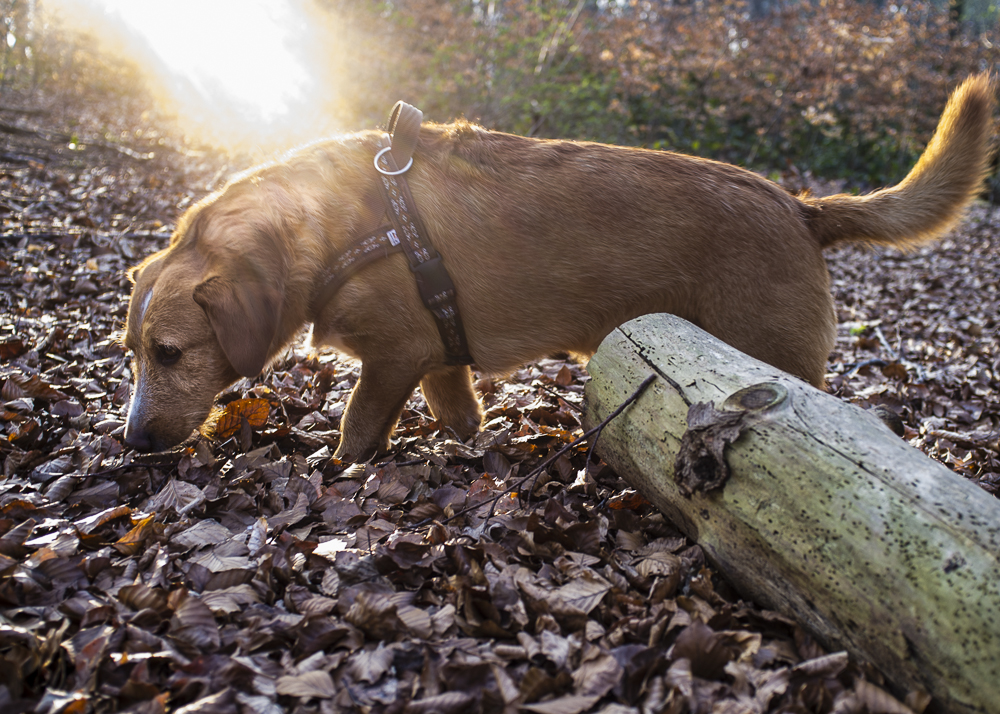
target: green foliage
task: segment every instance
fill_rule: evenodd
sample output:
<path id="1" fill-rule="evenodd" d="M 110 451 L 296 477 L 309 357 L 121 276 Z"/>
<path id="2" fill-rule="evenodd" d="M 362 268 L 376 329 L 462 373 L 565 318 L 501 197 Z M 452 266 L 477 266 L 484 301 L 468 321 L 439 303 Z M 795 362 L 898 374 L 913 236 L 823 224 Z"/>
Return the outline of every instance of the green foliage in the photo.
<path id="1" fill-rule="evenodd" d="M 788 2 L 775 14 L 755 20 L 742 0 L 685 3 L 585 2 L 578 0 L 489 0 L 443 3 L 432 0 L 398 0 L 393 4 L 329 2 L 378 34 L 398 51 L 373 58 L 377 67 L 354 94 L 361 110 L 377 121 L 395 98 L 406 97 L 439 121 L 462 115 L 495 129 L 540 136 L 584 139 L 683 151 L 772 172 L 798 165 L 818 175 L 849 178 L 860 184 L 883 184 L 899 180 L 910 168 L 932 132 L 949 93 L 966 75 L 994 66 L 1000 57 L 1000 37 L 956 33 L 946 10 L 922 1 L 886 5 L 840 0 Z"/>

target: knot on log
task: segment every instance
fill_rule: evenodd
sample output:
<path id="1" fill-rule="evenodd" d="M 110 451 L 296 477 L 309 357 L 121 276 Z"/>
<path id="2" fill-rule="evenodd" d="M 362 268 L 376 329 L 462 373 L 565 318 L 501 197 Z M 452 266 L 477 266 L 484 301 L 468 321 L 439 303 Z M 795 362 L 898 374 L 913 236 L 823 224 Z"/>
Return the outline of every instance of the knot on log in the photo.
<path id="1" fill-rule="evenodd" d="M 695 403 L 688 410 L 687 419 L 688 425 L 684 434 L 675 460 L 674 477 L 681 492 L 688 498 L 697 491 L 707 492 L 722 487 L 729 478 L 730 469 L 725 460 L 724 452 L 726 445 L 737 440 L 750 424 L 750 416 L 767 410 L 783 402 L 787 396 L 785 388 L 778 384 L 764 383 L 739 390 L 726 399 L 723 405 L 724 411 L 720 411 L 710 402 Z"/>

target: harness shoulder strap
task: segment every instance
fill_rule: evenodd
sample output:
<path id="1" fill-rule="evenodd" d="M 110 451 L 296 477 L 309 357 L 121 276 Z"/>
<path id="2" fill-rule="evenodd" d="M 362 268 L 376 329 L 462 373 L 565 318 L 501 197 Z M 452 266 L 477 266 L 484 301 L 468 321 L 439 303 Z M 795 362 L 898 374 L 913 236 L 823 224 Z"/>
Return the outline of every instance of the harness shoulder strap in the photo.
<path id="1" fill-rule="evenodd" d="M 412 162 L 412 155 L 416 147 L 422 115 L 419 110 L 403 102 L 397 102 L 392 111 L 388 126 L 390 130 L 389 146 L 377 153 L 375 166 L 381 175 L 379 184 L 390 220 L 398 232 L 402 246 L 416 280 L 423 303 L 433 314 L 445 348 L 447 364 L 457 365 L 473 363 L 457 305 L 455 288 L 439 254 L 431 244 L 404 176 Z"/>

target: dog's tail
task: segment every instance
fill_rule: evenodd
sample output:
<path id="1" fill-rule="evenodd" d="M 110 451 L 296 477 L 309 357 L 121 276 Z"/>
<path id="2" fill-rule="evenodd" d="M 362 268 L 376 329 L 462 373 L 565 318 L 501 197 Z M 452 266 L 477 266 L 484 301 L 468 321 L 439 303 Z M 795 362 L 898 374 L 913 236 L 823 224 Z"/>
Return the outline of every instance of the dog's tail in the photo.
<path id="1" fill-rule="evenodd" d="M 933 137 L 916 165 L 899 185 L 864 196 L 837 195 L 823 198 L 803 198 L 811 230 L 824 248 L 845 240 L 907 247 L 942 236 L 959 221 L 965 208 L 978 194 L 989 169 L 995 97 L 994 81 L 989 73 L 968 78 L 950 98 Z"/>

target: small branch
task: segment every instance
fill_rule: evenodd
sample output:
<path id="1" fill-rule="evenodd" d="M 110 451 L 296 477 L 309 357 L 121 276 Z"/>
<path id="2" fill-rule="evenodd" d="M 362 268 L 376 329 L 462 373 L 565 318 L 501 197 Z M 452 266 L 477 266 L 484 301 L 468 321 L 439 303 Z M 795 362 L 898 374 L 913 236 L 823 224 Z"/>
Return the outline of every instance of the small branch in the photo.
<path id="1" fill-rule="evenodd" d="M 140 238 L 161 237 L 166 238 L 170 236 L 170 232 L 162 231 L 138 231 L 122 233 L 75 228 L 76 229 L 57 232 L 50 231 L 30 232 L 14 232 L 0 233 L 0 240 L 19 240 L 24 238 L 33 239 L 48 240 L 89 235 L 106 238 L 127 238 L 131 239 Z"/>
<path id="2" fill-rule="evenodd" d="M 71 135 L 58 132 L 48 133 L 0 122 L 0 132 L 20 136 L 29 136 L 41 139 L 50 143 L 66 144 L 74 140 Z M 82 146 L 89 146 L 116 151 L 121 154 L 137 160 L 144 161 L 149 160 L 155 157 L 155 152 L 140 152 L 125 146 L 110 143 L 96 139 L 88 140 L 84 137 L 80 137 L 79 142 Z"/>
<path id="3" fill-rule="evenodd" d="M 51 140 L 48 136 L 40 132 L 34 130 L 16 126 L 2 122 L 0 122 L 0 132 L 17 136 L 31 136 L 47 140 Z"/>
<path id="4" fill-rule="evenodd" d="M 0 106 L 0 112 L 14 113 L 26 116 L 50 115 L 50 110 L 35 108 L 34 109 L 21 107 L 10 107 Z"/>
<path id="5" fill-rule="evenodd" d="M 534 73 L 539 74 L 550 65 L 557 49 L 562 40 L 563 36 L 569 34 L 576 23 L 586 3 L 586 0 L 579 0 L 567 21 L 559 24 L 550 39 L 543 46 L 540 52 Z"/>
<path id="6" fill-rule="evenodd" d="M 949 430 L 939 429 L 928 430 L 927 435 L 936 438 L 943 438 L 954 442 L 971 445 L 974 448 L 985 448 L 996 452 L 1000 452 L 1000 432 L 995 431 L 986 433 L 980 432 L 961 433 Z"/>
<path id="7" fill-rule="evenodd" d="M 888 354 L 891 362 L 896 362 L 900 361 L 900 355 L 891 347 L 880 326 L 876 326 L 874 329 L 876 336 Z"/>
<path id="8" fill-rule="evenodd" d="M 890 363 L 885 360 L 880 358 L 876 358 L 846 365 L 847 370 L 843 375 L 848 378 L 859 372 L 863 368 L 872 366 L 881 367 L 885 367 Z"/>
<path id="9" fill-rule="evenodd" d="M 539 385 L 541 390 L 560 400 L 572 409 L 578 413 L 583 413 L 583 409 L 581 406 L 571 402 L 561 395 L 558 392 L 543 385 Z"/>
<path id="10" fill-rule="evenodd" d="M 640 397 L 645 390 L 656 378 L 657 374 L 651 374 L 642 382 L 632 395 L 598 425 L 562 448 L 546 459 L 516 483 L 490 499 L 461 510 L 440 522 L 446 523 L 465 514 L 481 508 L 489 504 L 492 508 L 486 523 L 492 515 L 498 501 L 505 496 L 520 489 L 528 480 L 538 475 L 561 455 L 574 448 L 594 434 L 599 438 L 600 434 L 607 425 L 630 405 Z M 429 518 L 415 524 L 409 528 L 413 531 L 436 520 Z"/>

